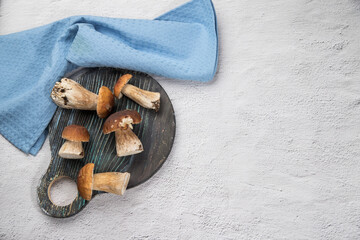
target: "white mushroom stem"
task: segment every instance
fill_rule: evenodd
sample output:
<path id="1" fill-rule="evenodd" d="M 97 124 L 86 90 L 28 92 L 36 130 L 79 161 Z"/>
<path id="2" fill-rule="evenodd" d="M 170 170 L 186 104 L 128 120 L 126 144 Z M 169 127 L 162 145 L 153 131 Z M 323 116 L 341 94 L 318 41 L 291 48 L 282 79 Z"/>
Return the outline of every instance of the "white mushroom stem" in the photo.
<path id="1" fill-rule="evenodd" d="M 59 151 L 59 156 L 66 159 L 80 159 L 84 157 L 84 152 L 82 144 L 82 142 L 78 142 L 72 141 L 67 140 L 62 146 Z"/>
<path id="2" fill-rule="evenodd" d="M 68 109 L 92 110 L 97 110 L 97 105 L 98 95 L 88 90 L 82 86 L 78 83 L 70 79 L 66 78 L 62 78 L 60 82 L 56 82 L 56 83 L 51 93 L 51 97 L 57 106 Z"/>
<path id="3" fill-rule="evenodd" d="M 130 127 L 126 128 L 128 129 L 123 129 L 115 131 L 116 148 L 117 154 L 119 157 L 131 155 L 139 153 L 143 151 L 143 147 L 141 142 L 138 137 L 134 134 Z"/>
<path id="4" fill-rule="evenodd" d="M 104 173 L 100 173 L 94 174 L 93 179 L 93 190 L 103 191 L 120 195 L 123 195 L 127 187 L 130 177 L 130 173 L 111 172 L 108 172 Z"/>
<path id="5" fill-rule="evenodd" d="M 145 108 L 151 109 L 155 109 L 155 111 L 158 111 L 160 107 L 160 93 L 158 92 L 153 92 L 144 90 L 134 86 L 130 84 L 126 84 L 121 90 L 123 94 Z"/>

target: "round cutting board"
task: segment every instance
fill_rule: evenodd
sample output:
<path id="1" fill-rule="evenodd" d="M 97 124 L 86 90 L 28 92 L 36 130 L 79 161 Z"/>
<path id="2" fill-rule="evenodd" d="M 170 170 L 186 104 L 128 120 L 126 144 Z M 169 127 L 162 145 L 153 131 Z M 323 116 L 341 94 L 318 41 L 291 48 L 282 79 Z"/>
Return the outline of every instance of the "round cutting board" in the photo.
<path id="1" fill-rule="evenodd" d="M 39 205 L 46 214 L 55 217 L 69 217 L 81 211 L 89 202 L 83 199 L 79 194 L 69 206 L 57 206 L 51 202 L 49 191 L 53 182 L 62 177 L 68 177 L 76 181 L 79 170 L 87 163 L 95 163 L 94 173 L 111 172 L 127 172 L 131 174 L 128 189 L 132 188 L 144 182 L 153 176 L 161 167 L 166 160 L 171 150 L 174 140 L 176 128 L 174 110 L 169 97 L 159 83 L 150 76 L 144 73 L 127 70 L 110 68 L 80 68 L 64 76 L 74 80 L 92 92 L 98 93 L 100 86 L 106 86 L 113 91 L 113 87 L 120 76 L 129 73 L 134 76 L 129 83 L 142 89 L 161 93 L 160 108 L 158 112 L 144 108 L 125 96 L 120 99 L 116 99 L 112 112 L 130 109 L 138 111 L 142 117 L 141 123 L 134 126 L 133 132 L 137 135 L 143 144 L 144 151 L 139 154 L 117 158 L 114 133 L 106 135 L 102 133 L 103 124 L 106 119 L 101 119 L 97 116 L 96 111 L 88 111 L 65 109 L 58 107 L 49 125 L 49 137 L 51 149 L 51 159 L 50 164 L 37 189 Z M 85 157 L 79 160 L 65 159 L 58 156 L 58 152 L 65 140 L 61 138 L 62 131 L 67 126 L 73 124 L 82 125 L 90 132 L 90 141 L 83 144 Z M 105 192 L 93 191 L 93 198 L 97 195 Z"/>

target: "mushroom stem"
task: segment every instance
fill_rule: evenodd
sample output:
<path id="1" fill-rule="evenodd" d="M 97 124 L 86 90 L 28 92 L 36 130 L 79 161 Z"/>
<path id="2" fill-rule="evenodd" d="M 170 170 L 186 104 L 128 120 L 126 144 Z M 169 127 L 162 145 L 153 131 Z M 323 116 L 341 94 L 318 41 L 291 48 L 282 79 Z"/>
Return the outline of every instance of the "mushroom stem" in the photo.
<path id="1" fill-rule="evenodd" d="M 82 142 L 72 141 L 67 140 L 62 146 L 59 151 L 59 156 L 66 159 L 80 159 L 84 157 L 84 153 L 83 149 Z"/>
<path id="2" fill-rule="evenodd" d="M 56 104 L 60 107 L 68 109 L 93 110 L 97 110 L 97 105 L 98 95 L 86 89 L 78 83 L 70 79 L 66 78 L 62 78 L 60 82 L 56 82 L 56 83 L 51 93 L 51 97 Z"/>
<path id="3" fill-rule="evenodd" d="M 115 131 L 116 148 L 117 154 L 119 157 L 131 155 L 139 153 L 143 151 L 143 147 L 141 142 L 138 137 L 134 134 L 130 127 L 127 127 L 127 129 L 122 129 Z"/>
<path id="4" fill-rule="evenodd" d="M 115 172 L 108 172 L 104 173 L 100 173 L 94 174 L 93 179 L 93 190 L 103 191 L 120 195 L 123 195 L 127 187 L 130 178 L 130 174 L 126 172 L 125 173 Z"/>
<path id="5" fill-rule="evenodd" d="M 155 109 L 155 111 L 158 111 L 160 107 L 160 93 L 156 92 L 147 91 L 134 86 L 130 84 L 127 84 L 122 88 L 121 92 L 126 96 L 134 101 L 143 107 L 151 109 Z"/>

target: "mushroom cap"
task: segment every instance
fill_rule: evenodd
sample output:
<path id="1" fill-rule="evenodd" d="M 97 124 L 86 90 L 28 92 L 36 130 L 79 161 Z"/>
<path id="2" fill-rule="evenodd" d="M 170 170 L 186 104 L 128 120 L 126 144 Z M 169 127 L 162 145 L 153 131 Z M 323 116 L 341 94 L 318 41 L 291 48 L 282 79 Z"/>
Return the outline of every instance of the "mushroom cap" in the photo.
<path id="1" fill-rule="evenodd" d="M 97 113 L 100 118 L 104 118 L 107 117 L 110 113 L 115 103 L 114 99 L 114 95 L 112 93 L 110 89 L 105 86 L 102 86 L 99 90 L 97 106 Z"/>
<path id="2" fill-rule="evenodd" d="M 91 200 L 92 196 L 93 182 L 93 175 L 94 163 L 88 163 L 82 168 L 80 170 L 78 174 L 77 181 L 77 187 L 80 194 L 82 198 L 83 198 L 86 200 Z"/>
<path id="3" fill-rule="evenodd" d="M 81 142 L 88 142 L 90 137 L 89 133 L 85 127 L 78 125 L 70 125 L 65 127 L 62 133 L 62 138 L 63 138 L 70 141 Z"/>
<path id="4" fill-rule="evenodd" d="M 124 110 L 111 114 L 106 120 L 103 127 L 103 133 L 106 134 L 113 132 L 117 130 L 125 128 L 122 126 L 124 123 L 128 123 L 128 122 L 123 120 L 127 119 L 131 120 L 131 124 L 137 124 L 141 122 L 141 118 L 140 114 L 137 111 L 133 110 Z"/>
<path id="5" fill-rule="evenodd" d="M 130 74 L 127 74 L 120 76 L 114 87 L 114 93 L 115 97 L 119 98 L 119 100 L 122 96 L 122 94 L 121 92 L 123 88 L 127 83 L 133 76 Z"/>

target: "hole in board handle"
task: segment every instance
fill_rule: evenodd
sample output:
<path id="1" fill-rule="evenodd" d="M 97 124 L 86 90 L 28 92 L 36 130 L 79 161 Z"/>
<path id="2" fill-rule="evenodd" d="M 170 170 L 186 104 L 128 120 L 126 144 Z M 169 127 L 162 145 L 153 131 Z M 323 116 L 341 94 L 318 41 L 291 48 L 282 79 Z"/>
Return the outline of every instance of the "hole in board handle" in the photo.
<path id="1" fill-rule="evenodd" d="M 75 200 L 78 195 L 77 185 L 76 185 L 75 181 L 68 177 L 64 176 L 60 176 L 53 180 L 50 184 L 48 188 L 48 195 L 50 200 L 54 205 L 59 206 L 65 206 L 69 205 Z"/>

